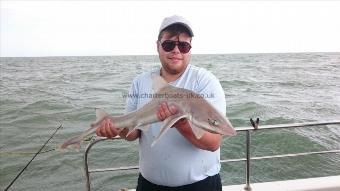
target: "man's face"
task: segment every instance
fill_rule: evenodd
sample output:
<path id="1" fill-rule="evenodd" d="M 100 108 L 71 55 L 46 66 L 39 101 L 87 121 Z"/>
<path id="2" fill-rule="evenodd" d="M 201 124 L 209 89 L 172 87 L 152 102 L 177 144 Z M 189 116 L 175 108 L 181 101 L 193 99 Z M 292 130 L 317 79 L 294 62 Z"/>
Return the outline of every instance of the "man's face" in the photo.
<path id="1" fill-rule="evenodd" d="M 162 38 L 158 41 L 157 42 L 157 48 L 162 66 L 162 67 L 165 71 L 166 72 L 173 75 L 180 74 L 184 72 L 190 60 L 191 54 L 191 52 L 185 53 L 181 53 L 179 49 L 177 44 L 174 49 L 168 52 L 167 52 L 162 48 L 161 43 L 165 41 L 166 40 L 178 41 L 183 42 L 187 42 L 191 44 L 191 37 L 186 33 L 181 33 L 178 35 L 171 37 L 167 31 L 163 32 Z"/>

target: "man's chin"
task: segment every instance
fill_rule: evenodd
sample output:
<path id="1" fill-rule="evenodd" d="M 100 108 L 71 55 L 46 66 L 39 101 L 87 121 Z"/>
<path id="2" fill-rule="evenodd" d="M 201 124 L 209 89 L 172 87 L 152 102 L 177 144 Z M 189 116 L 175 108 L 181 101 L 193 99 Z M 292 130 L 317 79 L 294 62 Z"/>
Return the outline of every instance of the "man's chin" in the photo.
<path id="1" fill-rule="evenodd" d="M 183 73 L 184 69 L 185 71 L 186 65 L 182 62 L 170 62 L 168 63 L 164 66 L 163 64 L 163 68 L 169 73 L 173 75 L 174 75 L 178 74 Z"/>

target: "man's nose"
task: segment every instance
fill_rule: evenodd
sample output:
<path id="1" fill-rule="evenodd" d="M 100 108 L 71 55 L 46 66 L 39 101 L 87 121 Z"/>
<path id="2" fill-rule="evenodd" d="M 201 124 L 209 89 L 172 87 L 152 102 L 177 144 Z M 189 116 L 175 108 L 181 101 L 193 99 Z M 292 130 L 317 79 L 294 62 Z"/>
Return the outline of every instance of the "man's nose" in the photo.
<path id="1" fill-rule="evenodd" d="M 180 51 L 178 47 L 178 43 L 176 43 L 175 48 L 171 51 L 174 53 L 180 53 Z"/>

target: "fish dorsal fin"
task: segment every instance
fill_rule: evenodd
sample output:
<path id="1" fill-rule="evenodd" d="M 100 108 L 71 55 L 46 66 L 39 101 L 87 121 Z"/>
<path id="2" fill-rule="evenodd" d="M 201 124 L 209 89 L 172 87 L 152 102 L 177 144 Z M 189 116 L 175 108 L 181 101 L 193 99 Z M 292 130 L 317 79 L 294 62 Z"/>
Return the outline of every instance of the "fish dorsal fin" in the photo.
<path id="1" fill-rule="evenodd" d="M 108 116 L 110 114 L 107 114 L 103 109 L 97 108 L 96 108 L 96 116 L 97 120 L 95 121 L 99 121 Z"/>
<path id="2" fill-rule="evenodd" d="M 169 85 L 168 84 L 160 75 L 154 73 L 153 75 L 152 73 L 152 88 L 154 92 L 157 92 L 161 89 Z"/>

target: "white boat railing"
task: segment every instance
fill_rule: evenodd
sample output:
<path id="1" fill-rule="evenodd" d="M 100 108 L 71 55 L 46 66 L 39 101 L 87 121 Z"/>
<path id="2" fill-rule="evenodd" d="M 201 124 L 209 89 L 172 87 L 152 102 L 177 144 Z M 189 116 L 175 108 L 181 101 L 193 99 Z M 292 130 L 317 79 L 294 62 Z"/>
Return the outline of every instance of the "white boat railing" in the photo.
<path id="1" fill-rule="evenodd" d="M 254 132 L 259 131 L 271 129 L 290 128 L 307 127 L 320 126 L 324 127 L 328 125 L 340 125 L 340 120 L 333 121 L 319 122 L 296 123 L 286 124 L 269 125 L 259 126 L 258 121 L 255 123 L 251 118 L 252 126 L 246 127 L 239 127 L 235 128 L 237 132 L 246 131 L 246 142 L 245 146 L 246 150 L 246 157 L 237 159 L 227 159 L 221 160 L 221 163 L 225 163 L 245 161 L 245 165 L 246 173 L 245 177 L 246 179 L 244 190 L 249 191 L 251 190 L 250 182 L 251 168 L 250 164 L 252 160 L 260 160 L 278 158 L 293 157 L 309 155 L 319 154 L 340 153 L 340 149 L 330 150 L 311 152 L 293 153 L 289 154 L 276 155 L 257 157 L 251 157 L 250 147 L 251 145 L 251 136 L 250 131 Z M 86 149 L 84 153 L 84 166 L 86 182 L 86 190 L 89 191 L 91 190 L 91 186 L 90 173 L 96 173 L 112 171 L 134 170 L 140 168 L 137 166 L 126 166 L 114 168 L 89 169 L 88 162 L 88 154 L 91 148 L 97 143 L 103 141 L 121 139 L 118 137 L 112 139 L 102 138 L 96 139 L 92 141 L 88 144 Z"/>

